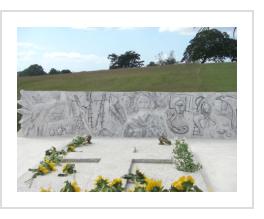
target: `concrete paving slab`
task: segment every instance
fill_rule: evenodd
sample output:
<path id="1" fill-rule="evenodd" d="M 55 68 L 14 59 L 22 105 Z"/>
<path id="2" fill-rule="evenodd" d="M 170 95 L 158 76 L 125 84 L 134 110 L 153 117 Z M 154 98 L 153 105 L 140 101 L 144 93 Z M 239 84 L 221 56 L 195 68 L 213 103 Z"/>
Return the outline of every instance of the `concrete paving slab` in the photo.
<path id="1" fill-rule="evenodd" d="M 91 189 L 93 186 L 94 180 L 98 175 L 102 175 L 111 179 L 123 176 L 128 173 L 131 163 L 133 159 L 171 159 L 173 146 L 159 145 L 157 139 L 151 138 L 104 138 L 100 137 L 92 140 L 93 144 L 78 148 L 79 152 L 69 153 L 64 159 L 90 159 L 99 158 L 101 162 L 95 163 L 76 163 L 76 168 L 78 172 L 75 177 L 82 188 Z M 196 158 L 202 163 L 203 167 L 202 171 L 194 176 L 197 181 L 197 185 L 206 190 L 206 185 L 210 185 L 213 191 L 236 192 L 236 140 L 218 139 L 188 139 L 187 141 Z M 50 185 L 57 190 L 63 186 L 63 182 L 66 178 L 57 177 L 58 172 L 50 174 L 41 178 L 41 180 L 34 182 L 30 190 L 25 187 L 24 181 L 30 177 L 33 173 L 27 172 L 28 168 L 35 168 L 43 157 L 44 152 L 52 146 L 54 146 L 60 149 L 72 140 L 73 136 L 70 137 L 48 137 L 32 138 L 18 137 L 18 191 L 39 191 L 40 186 L 48 187 Z M 160 164 L 144 164 L 138 166 L 146 171 L 146 175 L 150 177 L 159 178 L 164 181 L 167 186 L 180 175 L 172 165 Z M 136 146 L 137 152 L 133 153 Z M 192 175 L 188 173 L 182 175 Z"/>

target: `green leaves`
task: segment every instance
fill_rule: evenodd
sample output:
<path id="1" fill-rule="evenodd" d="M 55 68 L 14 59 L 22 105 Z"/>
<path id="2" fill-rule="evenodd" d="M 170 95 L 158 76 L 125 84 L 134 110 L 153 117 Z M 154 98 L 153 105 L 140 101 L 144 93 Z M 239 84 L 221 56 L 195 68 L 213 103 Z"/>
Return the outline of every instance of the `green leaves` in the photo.
<path id="1" fill-rule="evenodd" d="M 193 156 L 193 154 L 189 151 L 188 146 L 189 145 L 185 142 L 186 141 L 182 139 L 180 140 L 176 140 L 175 146 L 173 150 L 173 156 L 175 161 L 176 167 L 177 170 L 187 172 L 195 172 L 201 169 L 202 167 L 203 166 L 199 163 L 194 163 Z"/>
<path id="2" fill-rule="evenodd" d="M 86 137 L 76 136 L 72 141 L 73 144 L 77 147 L 85 143 L 86 139 L 84 138 Z"/>
<path id="3" fill-rule="evenodd" d="M 62 172 L 64 172 L 57 175 L 61 177 L 68 176 L 69 174 L 73 174 L 77 172 L 75 169 L 75 164 L 67 164 L 62 168 Z"/>
<path id="4" fill-rule="evenodd" d="M 57 150 L 54 146 L 52 147 L 48 150 L 45 153 L 44 161 L 45 160 L 49 160 L 57 164 L 59 164 L 62 160 L 64 155 L 66 155 L 66 152 L 64 150 L 58 151 Z"/>
<path id="5" fill-rule="evenodd" d="M 224 62 L 226 58 L 230 58 L 232 62 L 237 60 L 237 40 L 229 38 L 229 35 L 216 29 L 203 29 L 197 33 L 195 37 L 188 43 L 190 43 L 187 47 L 183 55 L 182 62 L 194 62 L 199 61 L 202 63 L 209 61 L 220 62 Z"/>
<path id="6" fill-rule="evenodd" d="M 73 187 L 69 181 L 65 181 L 64 183 L 65 183 L 64 187 L 59 191 L 61 192 L 75 192 Z"/>
<path id="7" fill-rule="evenodd" d="M 87 144 L 91 144 L 91 136 L 89 135 L 85 137 L 80 136 L 76 136 L 72 141 L 72 142 L 67 145 L 67 152 L 75 152 L 75 150 L 76 148 L 81 146 L 82 145 Z"/>
<path id="8" fill-rule="evenodd" d="M 130 181 L 134 183 L 138 183 L 143 184 L 145 183 L 145 176 L 140 170 L 136 170 L 136 173 L 135 174 L 131 173 L 125 175 L 121 178 L 128 179 L 126 180 Z"/>
<path id="9" fill-rule="evenodd" d="M 108 179 L 101 176 L 98 176 L 95 181 L 95 188 L 89 191 L 92 192 L 121 192 L 125 191 L 125 188 L 123 186 L 122 180 L 123 179 L 119 178 L 114 179 L 110 182 Z"/>

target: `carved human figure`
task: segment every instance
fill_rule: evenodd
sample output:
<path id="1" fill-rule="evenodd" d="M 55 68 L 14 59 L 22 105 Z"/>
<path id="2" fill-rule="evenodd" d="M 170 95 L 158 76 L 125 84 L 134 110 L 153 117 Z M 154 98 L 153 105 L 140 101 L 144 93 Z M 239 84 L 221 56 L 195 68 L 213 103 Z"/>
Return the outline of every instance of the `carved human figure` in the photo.
<path id="1" fill-rule="evenodd" d="M 144 111 L 154 109 L 154 105 L 155 105 L 153 100 L 152 99 L 150 95 L 143 93 L 135 93 L 129 97 L 129 100 L 127 104 L 126 102 L 126 110 L 129 115 L 132 114 L 137 113 L 140 111 Z"/>
<path id="2" fill-rule="evenodd" d="M 180 98 L 181 99 L 177 99 L 177 100 L 174 104 L 173 108 L 169 108 L 166 113 L 167 115 L 167 124 L 169 128 L 173 133 L 178 134 L 184 134 L 188 133 L 189 129 L 189 127 L 184 115 L 186 110 L 186 102 L 184 99 Z"/>
<path id="3" fill-rule="evenodd" d="M 195 131 L 194 130 L 193 135 L 197 135 L 211 137 L 216 130 L 216 122 L 211 118 L 212 108 L 211 106 L 205 98 L 201 98 L 197 106 L 198 114 L 194 116 L 194 129 L 199 129 Z"/>
<path id="4" fill-rule="evenodd" d="M 237 115 L 236 102 L 236 98 L 232 96 L 220 96 L 215 99 L 214 103 L 214 107 L 215 113 L 219 119 L 218 120 L 218 128 L 217 132 L 220 136 L 230 138 L 228 137 L 236 136 L 237 128 Z"/>

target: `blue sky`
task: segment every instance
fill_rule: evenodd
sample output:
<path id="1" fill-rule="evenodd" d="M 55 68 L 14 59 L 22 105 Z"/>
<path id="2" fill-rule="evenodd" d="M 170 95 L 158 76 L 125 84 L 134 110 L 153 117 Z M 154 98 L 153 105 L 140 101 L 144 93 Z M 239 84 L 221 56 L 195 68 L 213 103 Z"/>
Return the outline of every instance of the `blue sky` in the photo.
<path id="1" fill-rule="evenodd" d="M 145 65 L 152 61 L 156 61 L 158 53 L 163 52 L 165 58 L 172 49 L 175 53 L 175 57 L 177 61 L 181 60 L 183 53 L 189 42 L 195 35 L 198 30 L 193 28 L 166 27 L 126 28 L 122 27 L 118 28 L 93 28 L 79 27 L 73 28 L 39 27 L 21 28 L 17 28 L 17 70 L 20 71 L 32 64 L 40 64 L 48 72 L 51 68 L 55 68 L 59 70 L 65 69 L 69 69 L 76 72 L 81 71 L 85 71 L 105 69 L 109 69 L 109 61 L 107 58 L 108 54 L 115 53 L 119 55 L 129 50 L 133 50 L 140 54 Z M 228 33 L 232 36 L 232 32 L 233 28 L 217 28 Z"/>

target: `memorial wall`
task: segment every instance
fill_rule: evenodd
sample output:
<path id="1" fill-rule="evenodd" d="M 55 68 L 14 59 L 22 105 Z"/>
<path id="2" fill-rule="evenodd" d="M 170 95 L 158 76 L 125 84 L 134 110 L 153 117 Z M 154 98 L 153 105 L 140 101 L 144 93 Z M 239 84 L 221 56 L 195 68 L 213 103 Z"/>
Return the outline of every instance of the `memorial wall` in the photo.
<path id="1" fill-rule="evenodd" d="M 67 136 L 87 134 L 94 136 L 119 137 L 157 137 L 164 135 L 170 138 L 178 137 L 197 138 L 236 138 L 237 130 L 237 97 L 236 92 L 191 92 L 186 93 L 164 92 L 145 92 L 141 91 L 133 92 L 77 92 L 55 91 L 21 91 L 21 98 L 18 102 L 23 107 L 17 111 L 22 114 L 21 125 L 21 131 L 24 136 Z"/>

